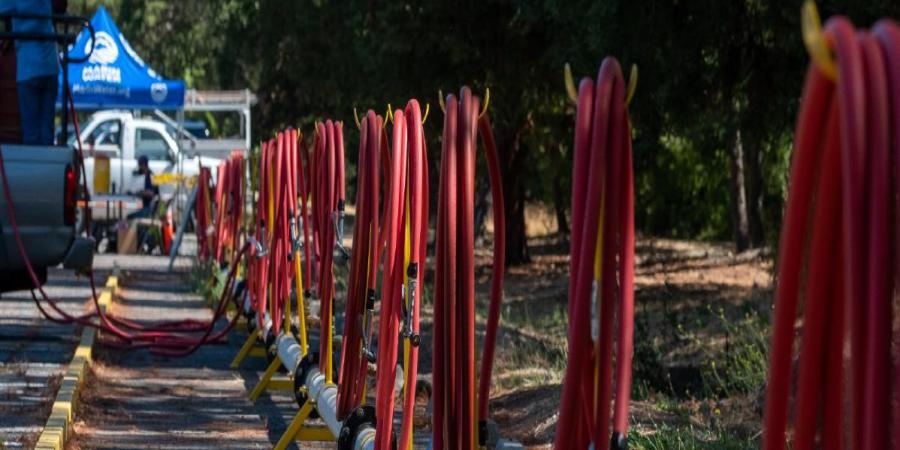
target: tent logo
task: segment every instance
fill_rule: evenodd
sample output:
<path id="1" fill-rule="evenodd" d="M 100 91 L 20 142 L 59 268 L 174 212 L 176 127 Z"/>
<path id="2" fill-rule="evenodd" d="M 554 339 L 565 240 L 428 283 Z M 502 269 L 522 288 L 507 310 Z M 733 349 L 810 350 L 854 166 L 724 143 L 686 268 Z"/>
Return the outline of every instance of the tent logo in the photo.
<path id="1" fill-rule="evenodd" d="M 166 99 L 167 95 L 167 87 L 166 83 L 153 83 L 151 86 L 151 97 L 154 101 L 158 103 L 162 103 Z"/>
<path id="2" fill-rule="evenodd" d="M 96 33 L 96 44 L 92 53 L 89 59 L 89 62 L 97 64 L 113 64 L 118 58 L 119 54 L 119 50 L 117 45 L 113 38 L 106 31 L 100 31 Z M 91 51 L 91 40 L 89 39 L 85 47 L 84 52 L 87 53 Z"/>

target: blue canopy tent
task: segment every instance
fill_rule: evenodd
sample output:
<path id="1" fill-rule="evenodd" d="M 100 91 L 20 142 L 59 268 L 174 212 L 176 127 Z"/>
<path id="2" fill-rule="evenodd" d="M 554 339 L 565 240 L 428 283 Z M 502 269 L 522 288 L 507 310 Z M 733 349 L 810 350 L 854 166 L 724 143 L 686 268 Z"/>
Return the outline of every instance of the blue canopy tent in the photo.
<path id="1" fill-rule="evenodd" d="M 136 53 L 121 33 L 105 8 L 101 5 L 91 20 L 96 41 L 93 52 L 85 63 L 72 63 L 68 65 L 68 81 L 76 108 L 98 109 L 103 108 L 148 109 L 180 109 L 184 106 L 185 86 L 183 81 L 164 79 L 146 64 Z M 70 58 L 82 57 L 91 50 L 91 37 L 87 31 L 82 31 L 69 51 Z M 63 100 L 62 90 L 58 98 L 58 105 Z M 63 78 L 61 73 L 59 85 L 63 87 Z"/>

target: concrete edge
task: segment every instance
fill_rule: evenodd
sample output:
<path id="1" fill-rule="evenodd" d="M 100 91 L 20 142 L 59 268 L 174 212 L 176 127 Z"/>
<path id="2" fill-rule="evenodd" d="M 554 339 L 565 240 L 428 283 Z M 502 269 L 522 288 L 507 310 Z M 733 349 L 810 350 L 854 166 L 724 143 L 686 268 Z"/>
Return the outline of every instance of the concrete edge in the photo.
<path id="1" fill-rule="evenodd" d="M 80 340 L 61 382 L 49 416 L 35 446 L 35 450 L 63 450 L 72 434 L 71 429 L 79 395 L 79 390 L 83 383 L 88 366 L 92 358 L 93 347 L 97 336 L 97 329 L 93 327 L 83 326 Z M 107 280 L 99 296 L 98 301 L 101 309 L 104 313 L 109 310 L 118 291 L 118 279 L 117 275 L 110 275 Z"/>

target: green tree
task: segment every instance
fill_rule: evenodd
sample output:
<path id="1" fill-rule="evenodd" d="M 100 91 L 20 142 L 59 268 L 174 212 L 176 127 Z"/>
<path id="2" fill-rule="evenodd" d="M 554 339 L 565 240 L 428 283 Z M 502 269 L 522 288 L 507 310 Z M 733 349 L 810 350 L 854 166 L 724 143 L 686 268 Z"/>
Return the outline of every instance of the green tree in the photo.
<path id="1" fill-rule="evenodd" d="M 311 122 L 326 116 L 352 124 L 352 108 L 384 110 L 389 102 L 397 107 L 414 97 L 435 106 L 438 89 L 450 93 L 467 84 L 478 94 L 491 89 L 490 111 L 503 163 L 509 263 L 528 261 L 524 211 L 527 202 L 553 203 L 562 230 L 568 215 L 573 113 L 562 86 L 562 66 L 570 61 L 576 74 L 594 76 L 604 55 L 615 55 L 625 68 L 637 63 L 641 77 L 631 109 L 635 140 L 636 219 L 639 230 L 656 235 L 733 240 L 739 250 L 773 241 L 779 228 L 794 121 L 808 59 L 800 37 L 799 14 L 801 2 L 685 0 L 527 1 L 494 0 L 454 2 L 411 0 L 403 2 L 343 2 L 332 0 L 211 0 L 200 2 L 109 0 L 104 2 L 140 55 L 167 77 L 183 77 L 192 88 L 250 88 L 258 93 L 254 132 L 259 137 L 282 125 L 297 124 L 308 130 Z M 877 17 L 900 15 L 900 3 L 892 0 L 861 2 L 833 0 L 819 2 L 823 17 L 840 10 L 861 26 L 869 26 Z M 430 141 L 432 173 L 436 175 L 442 117 L 434 107 L 425 129 Z M 90 15 L 100 2 L 96 0 L 70 1 L 71 10 Z M 346 127 L 349 163 L 355 161 L 356 135 L 351 125 Z"/>

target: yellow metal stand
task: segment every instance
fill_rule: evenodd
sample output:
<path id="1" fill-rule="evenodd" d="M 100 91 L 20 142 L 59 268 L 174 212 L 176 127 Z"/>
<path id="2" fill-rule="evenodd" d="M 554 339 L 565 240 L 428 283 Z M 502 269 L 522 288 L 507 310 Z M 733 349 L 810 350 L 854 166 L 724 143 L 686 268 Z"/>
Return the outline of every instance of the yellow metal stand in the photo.
<path id="1" fill-rule="evenodd" d="M 260 333 L 258 329 L 256 329 L 248 336 L 241 348 L 231 363 L 229 368 L 234 369 L 239 368 L 242 362 L 247 356 L 258 357 L 265 357 L 266 353 L 265 349 L 259 346 L 258 338 Z"/>
<path id="2" fill-rule="evenodd" d="M 281 365 L 281 360 L 276 356 L 263 374 L 259 381 L 250 394 L 249 399 L 254 402 L 256 401 L 263 392 L 268 390 L 289 391 L 293 391 L 293 381 L 289 378 L 282 377 L 273 379 L 275 373 Z"/>
<path id="3" fill-rule="evenodd" d="M 307 400 L 295 416 L 275 446 L 274 450 L 284 450 L 291 442 L 298 441 L 305 441 L 324 442 L 335 441 L 335 437 L 331 433 L 329 429 L 325 427 L 304 427 L 304 423 L 312 411 L 315 405 L 313 401 Z"/>

